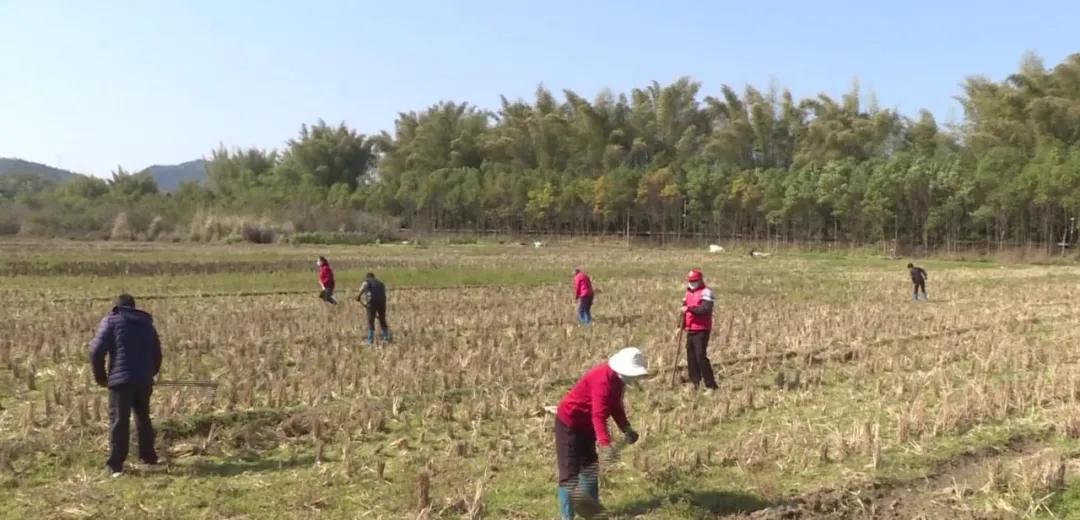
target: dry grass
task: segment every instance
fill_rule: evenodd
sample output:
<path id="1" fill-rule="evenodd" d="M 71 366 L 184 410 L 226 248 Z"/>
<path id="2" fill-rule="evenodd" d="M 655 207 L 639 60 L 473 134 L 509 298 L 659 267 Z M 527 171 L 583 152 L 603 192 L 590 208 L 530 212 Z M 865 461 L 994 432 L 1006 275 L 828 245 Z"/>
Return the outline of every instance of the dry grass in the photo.
<path id="1" fill-rule="evenodd" d="M 931 303 L 910 303 L 902 262 L 781 255 L 764 262 L 683 252 L 564 248 L 557 244 L 538 251 L 487 247 L 338 250 L 336 263 L 411 276 L 412 288 L 393 292 L 390 313 L 396 344 L 378 350 L 364 347 L 360 309 L 355 305 L 325 306 L 310 293 L 253 295 L 150 299 L 143 306 L 156 316 L 167 351 L 162 379 L 217 382 L 216 389 L 159 386 L 153 399 L 168 468 L 114 484 L 96 478 L 105 440 L 106 394 L 93 386 L 85 361 L 85 345 L 108 304 L 84 298 L 99 295 L 101 281 L 88 279 L 55 291 L 55 301 L 34 299 L 32 289 L 48 277 L 29 273 L 7 278 L 0 296 L 10 313 L 0 335 L 0 449 L 1 499 L 16 505 L 6 515 L 41 516 L 113 515 L 141 493 L 158 488 L 167 506 L 144 504 L 146 517 L 287 517 L 548 518 L 554 514 L 553 456 L 545 405 L 553 404 L 583 370 L 628 343 L 644 348 L 657 377 L 627 398 L 632 420 L 644 437 L 605 478 L 603 500 L 617 515 L 667 518 L 755 510 L 822 487 L 855 487 L 923 474 L 963 452 L 1033 433 L 1058 450 L 1052 457 L 989 465 L 988 481 L 958 487 L 949 508 L 1021 516 L 1047 513 L 1068 479 L 1068 448 L 1079 433 L 1078 313 L 1071 298 L 1080 270 L 1068 267 L 992 268 L 959 264 L 931 265 Z M 673 391 L 668 383 L 675 352 L 671 322 L 680 294 L 680 277 L 688 266 L 703 266 L 721 297 L 712 351 L 722 391 L 710 398 Z M 256 261 L 249 249 L 214 248 L 214 260 L 172 256 L 166 247 L 132 259 L 106 250 L 99 257 L 155 273 L 196 261 L 233 263 L 228 276 L 252 292 L 275 289 L 252 261 L 304 278 L 311 250 L 281 248 Z M 601 273 L 596 326 L 585 332 L 574 324 L 568 283 L 551 285 L 547 273 L 581 263 Z M 436 276 L 462 268 L 515 273 L 525 283 L 426 288 L 418 272 Z M 72 276 L 83 264 L 98 268 L 85 256 L 52 264 Z M 194 273 L 179 295 L 207 290 Z M 20 256 L 27 263 L 50 258 L 46 247 Z"/>

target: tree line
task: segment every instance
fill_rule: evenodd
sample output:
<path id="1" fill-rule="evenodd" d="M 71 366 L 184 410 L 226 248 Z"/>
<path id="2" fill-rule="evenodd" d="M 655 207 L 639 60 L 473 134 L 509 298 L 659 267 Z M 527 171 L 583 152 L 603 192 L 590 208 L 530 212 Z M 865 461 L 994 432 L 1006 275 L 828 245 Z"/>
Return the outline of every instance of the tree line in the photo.
<path id="1" fill-rule="evenodd" d="M 721 87 L 717 93 L 702 92 L 700 83 L 686 77 L 665 85 L 655 83 L 621 94 L 604 91 L 589 99 L 567 89 L 558 94 L 539 86 L 532 100 L 503 98 L 493 111 L 450 100 L 398 116 L 392 132 L 365 136 L 343 125 L 307 125 L 280 150 L 218 148 L 208 158 L 206 184 L 184 184 L 175 194 L 160 194 L 149 180 L 119 170 L 110 180 L 82 179 L 54 186 L 0 186 L 0 205 L 33 220 L 35 207 L 61 210 L 43 213 L 53 219 L 73 218 L 83 225 L 92 206 L 109 215 L 96 200 L 118 201 L 146 221 L 162 216 L 178 224 L 200 212 L 223 211 L 292 222 L 301 229 L 325 227 L 323 215 L 339 230 L 358 226 L 358 214 L 392 217 L 411 229 L 519 232 L 699 234 L 720 237 L 878 242 L 892 240 L 929 247 L 971 243 L 1054 243 L 1070 237 L 1071 219 L 1080 209 L 1080 57 L 1079 53 L 1048 69 L 1036 55 L 1026 56 L 1017 72 L 1000 81 L 977 76 L 966 78 L 958 98 L 964 112 L 963 121 L 945 128 L 925 109 L 912 117 L 881 107 L 855 85 L 844 95 L 795 99 L 788 90 Z"/>

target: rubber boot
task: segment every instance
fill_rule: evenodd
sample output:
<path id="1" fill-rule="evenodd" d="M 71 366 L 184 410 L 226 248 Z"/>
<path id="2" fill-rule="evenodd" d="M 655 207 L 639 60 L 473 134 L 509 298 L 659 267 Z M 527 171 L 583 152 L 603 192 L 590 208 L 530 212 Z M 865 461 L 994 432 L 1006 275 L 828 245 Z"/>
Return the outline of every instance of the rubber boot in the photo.
<path id="1" fill-rule="evenodd" d="M 369 330 L 367 334 L 367 342 L 369 345 L 374 344 L 374 330 Z"/>
<path id="2" fill-rule="evenodd" d="M 589 496 L 599 504 L 599 482 L 596 476 L 589 476 L 583 473 L 579 477 L 579 485 L 586 493 Z"/>
<path id="3" fill-rule="evenodd" d="M 560 520 L 572 520 L 574 517 L 574 509 L 570 491 L 567 487 L 560 486 L 558 490 L 558 498 L 560 514 Z"/>
<path id="4" fill-rule="evenodd" d="M 381 338 L 384 343 L 389 343 L 392 341 L 392 337 L 390 331 L 388 330 L 382 330 L 381 333 Z"/>

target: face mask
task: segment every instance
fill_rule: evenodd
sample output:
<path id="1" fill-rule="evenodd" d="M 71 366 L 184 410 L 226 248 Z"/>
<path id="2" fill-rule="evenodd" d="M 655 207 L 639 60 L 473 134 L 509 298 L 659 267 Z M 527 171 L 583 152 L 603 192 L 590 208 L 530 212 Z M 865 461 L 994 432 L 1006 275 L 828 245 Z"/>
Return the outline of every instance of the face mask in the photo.
<path id="1" fill-rule="evenodd" d="M 688 282 L 688 287 L 693 290 L 695 290 L 700 287 L 701 283 L 699 282 Z"/>
<path id="2" fill-rule="evenodd" d="M 314 264 L 318 267 L 322 267 L 320 266 L 322 265 L 320 261 L 316 261 L 316 264 Z"/>

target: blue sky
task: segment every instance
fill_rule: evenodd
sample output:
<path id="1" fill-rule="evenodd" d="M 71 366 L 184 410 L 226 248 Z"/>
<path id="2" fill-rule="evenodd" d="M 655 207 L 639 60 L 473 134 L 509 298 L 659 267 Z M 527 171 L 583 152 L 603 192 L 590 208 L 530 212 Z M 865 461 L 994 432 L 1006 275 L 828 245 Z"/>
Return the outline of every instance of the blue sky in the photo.
<path id="1" fill-rule="evenodd" d="M 702 95 L 716 94 L 722 84 L 789 87 L 799 97 L 824 92 L 840 96 L 856 77 L 865 91 L 873 90 L 882 107 L 896 107 L 909 116 L 926 107 L 944 121 L 963 117 L 954 100 L 966 75 L 980 74 L 999 79 L 1015 71 L 1025 51 L 1035 51 L 1051 66 L 1080 48 L 1075 27 L 1080 18 L 1080 2 L 934 1 L 618 1 L 308 1 L 188 0 L 120 1 L 0 0 L 0 157 L 18 157 L 103 176 L 119 164 L 130 170 L 202 157 L 217 145 L 279 147 L 307 121 L 342 122 L 368 134 L 391 129 L 397 112 L 422 109 L 440 100 L 466 101 L 487 108 L 497 107 L 500 94 L 529 99 L 540 82 L 557 92 L 567 88 L 590 98 L 603 87 L 621 93 L 655 80 L 666 83 L 686 74 L 703 83 Z"/>

